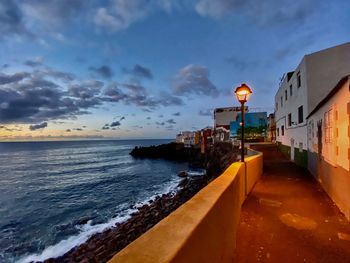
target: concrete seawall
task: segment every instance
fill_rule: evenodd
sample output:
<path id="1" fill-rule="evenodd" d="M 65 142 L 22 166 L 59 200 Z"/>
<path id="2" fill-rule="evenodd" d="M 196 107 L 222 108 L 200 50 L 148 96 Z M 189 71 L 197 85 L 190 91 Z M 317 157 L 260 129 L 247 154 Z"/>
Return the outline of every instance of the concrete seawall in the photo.
<path id="1" fill-rule="evenodd" d="M 232 262 L 236 243 L 236 236 L 240 213 L 241 206 L 244 201 L 246 196 L 251 190 L 256 182 L 262 174 L 263 166 L 263 158 L 262 153 L 256 152 L 256 155 L 246 158 L 245 164 L 238 162 L 232 164 L 225 172 L 195 195 L 195 196 L 136 240 L 130 244 L 113 257 L 109 262 L 113 263 L 120 262 L 220 262 Z"/>

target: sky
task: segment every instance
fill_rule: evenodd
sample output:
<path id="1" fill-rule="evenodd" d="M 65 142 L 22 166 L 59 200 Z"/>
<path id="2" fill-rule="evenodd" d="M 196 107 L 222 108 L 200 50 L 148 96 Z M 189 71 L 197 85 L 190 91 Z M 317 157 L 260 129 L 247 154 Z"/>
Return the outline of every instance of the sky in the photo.
<path id="1" fill-rule="evenodd" d="M 44 140 L 113 138 L 118 139 L 173 138 L 180 130 L 197 130 L 213 124 L 212 110 L 217 107 L 239 106 L 232 90 L 242 83 L 247 83 L 254 91 L 247 105 L 251 108 L 273 111 L 274 97 L 283 74 L 296 68 L 303 55 L 350 41 L 350 2 L 346 0 L 325 1 L 307 0 L 300 1 L 290 0 L 177 0 L 0 0 L 0 140 Z"/>

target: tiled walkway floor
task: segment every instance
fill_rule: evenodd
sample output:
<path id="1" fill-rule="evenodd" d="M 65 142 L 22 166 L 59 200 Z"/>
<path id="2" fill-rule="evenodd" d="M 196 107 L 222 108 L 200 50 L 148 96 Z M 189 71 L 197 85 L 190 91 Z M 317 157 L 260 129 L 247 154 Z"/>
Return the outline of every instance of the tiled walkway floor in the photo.
<path id="1" fill-rule="evenodd" d="M 328 196 L 308 172 L 307 170 L 298 166 L 284 158 L 274 145 L 261 145 L 253 147 L 264 153 L 264 174 L 244 203 L 242 209 L 238 232 L 235 262 L 269 262 L 288 263 L 309 262 L 350 263 L 350 224 Z"/>

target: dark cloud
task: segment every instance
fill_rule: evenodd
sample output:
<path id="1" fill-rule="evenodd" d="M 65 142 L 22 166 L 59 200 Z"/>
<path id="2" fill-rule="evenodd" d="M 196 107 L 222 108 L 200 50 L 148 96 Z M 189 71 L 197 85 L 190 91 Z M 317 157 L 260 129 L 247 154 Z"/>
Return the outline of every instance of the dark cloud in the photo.
<path id="1" fill-rule="evenodd" d="M 83 131 L 83 129 L 81 128 L 75 128 L 72 130 L 79 131 Z"/>
<path id="2" fill-rule="evenodd" d="M 10 66 L 10 64 L 6 63 L 2 65 L 2 68 L 9 68 Z"/>
<path id="3" fill-rule="evenodd" d="M 88 114 L 90 109 L 103 105 L 105 103 L 116 103 L 121 102 L 127 105 L 135 105 L 146 111 L 152 111 L 161 107 L 184 104 L 180 98 L 167 93 L 162 93 L 157 97 L 149 95 L 145 87 L 141 85 L 132 83 L 125 83 L 121 84 L 113 83 L 105 87 L 104 82 L 96 80 L 81 81 L 72 74 L 46 67 L 41 69 L 32 68 L 32 72 L 19 72 L 12 74 L 8 74 L 0 73 L 0 122 L 5 123 L 39 123 L 47 121 L 67 119 L 75 119 L 78 115 Z M 119 118 L 119 122 L 125 119 L 125 115 Z"/>
<path id="4" fill-rule="evenodd" d="M 102 130 L 109 130 L 110 128 L 110 127 L 106 125 L 102 127 Z"/>
<path id="5" fill-rule="evenodd" d="M 212 110 L 211 109 L 208 109 L 204 110 L 200 110 L 199 113 L 200 116 L 212 116 L 213 114 Z"/>
<path id="6" fill-rule="evenodd" d="M 191 94 L 216 97 L 220 94 L 216 86 L 210 81 L 209 76 L 209 71 L 206 67 L 191 65 L 189 65 L 181 69 L 179 73 L 176 77 L 175 82 L 172 88 L 173 93 L 176 95 L 183 96 Z"/>
<path id="7" fill-rule="evenodd" d="M 48 120 L 72 118 L 79 115 L 88 113 L 80 108 L 81 100 L 72 98 L 57 84 L 55 82 L 44 79 L 40 74 L 20 72 L 13 75 L 6 75 L 2 74 L 0 77 L 0 122 L 5 123 L 33 123 L 43 122 Z"/>
<path id="8" fill-rule="evenodd" d="M 174 116 L 181 116 L 181 113 L 180 112 L 176 112 L 176 113 L 171 114 Z"/>
<path id="9" fill-rule="evenodd" d="M 99 67 L 90 67 L 88 68 L 89 70 L 94 72 L 98 74 L 100 76 L 107 79 L 111 78 L 115 75 L 114 74 L 112 70 L 109 66 L 105 65 L 103 65 Z"/>
<path id="10" fill-rule="evenodd" d="M 48 124 L 47 122 L 42 122 L 44 123 L 30 125 L 29 128 L 29 130 L 33 131 L 36 130 L 45 128 L 49 125 Z"/>
<path id="11" fill-rule="evenodd" d="M 15 82 L 19 82 L 26 78 L 27 78 L 31 75 L 29 73 L 25 72 L 20 72 L 10 75 L 5 74 L 1 73 L 0 74 L 0 85 L 7 84 Z"/>
<path id="12" fill-rule="evenodd" d="M 71 129 L 66 129 L 66 132 L 71 132 Z"/>
<path id="13" fill-rule="evenodd" d="M 43 58 L 41 57 L 37 57 L 35 58 L 29 59 L 25 61 L 24 60 L 24 65 L 31 67 L 37 67 L 43 65 Z"/>
<path id="14" fill-rule="evenodd" d="M 140 107 L 144 107 L 144 111 L 148 111 L 149 112 L 161 106 L 183 105 L 183 102 L 181 98 L 165 93 L 160 94 L 159 98 L 154 97 L 149 95 L 146 90 L 142 85 L 136 84 L 120 84 L 114 83 L 110 85 L 105 89 L 103 100 L 110 102 L 123 102 L 128 105 L 132 104 Z"/>
<path id="15" fill-rule="evenodd" d="M 128 74 L 130 74 L 135 77 L 140 78 L 152 79 L 153 77 L 152 71 L 150 69 L 137 64 L 131 69 L 124 68 L 123 71 Z"/>
<path id="16" fill-rule="evenodd" d="M 148 120 L 149 120 L 152 118 L 150 117 L 145 118 Z"/>
<path id="17" fill-rule="evenodd" d="M 171 124 L 176 124 L 176 122 L 172 119 L 168 119 L 167 121 L 166 119 L 166 123 Z"/>
<path id="18" fill-rule="evenodd" d="M 14 0 L 4 0 L 0 1 L 0 39 L 10 36 L 14 35 L 21 36 L 23 35 L 28 36 L 34 36 L 27 29 L 25 25 L 23 20 L 23 16 L 24 16 L 21 9 L 18 5 L 18 2 Z"/>
<path id="19" fill-rule="evenodd" d="M 111 127 L 116 127 L 121 125 L 120 121 L 115 121 L 111 123 L 110 126 Z"/>
<path id="20" fill-rule="evenodd" d="M 155 122 L 157 124 L 155 125 L 164 126 L 165 124 L 165 122 L 157 122 L 159 121 Z"/>

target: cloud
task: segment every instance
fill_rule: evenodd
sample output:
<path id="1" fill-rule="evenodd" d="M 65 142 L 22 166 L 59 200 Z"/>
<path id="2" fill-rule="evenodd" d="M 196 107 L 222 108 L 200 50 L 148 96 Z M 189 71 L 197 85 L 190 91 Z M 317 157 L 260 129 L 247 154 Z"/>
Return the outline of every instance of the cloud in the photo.
<path id="1" fill-rule="evenodd" d="M 45 79 L 40 72 L 34 72 L 30 73 L 26 72 L 19 72 L 12 75 L 0 74 L 0 122 L 5 123 L 32 123 L 43 122 L 48 120 L 73 118 L 79 115 L 88 113 L 86 111 L 81 109 L 83 100 L 74 98 L 68 95 L 64 89 L 58 84 L 51 80 Z"/>
<path id="2" fill-rule="evenodd" d="M 172 90 L 175 95 L 182 96 L 193 94 L 206 96 L 217 97 L 219 94 L 217 87 L 210 81 L 209 76 L 209 70 L 205 67 L 193 65 L 189 65 L 180 70 L 180 71 L 176 77 L 173 85 Z"/>
<path id="3" fill-rule="evenodd" d="M 171 124 L 176 124 L 176 122 L 172 119 L 168 119 L 167 121 L 166 119 L 166 123 Z"/>
<path id="4" fill-rule="evenodd" d="M 5 126 L 1 125 L 0 124 L 0 129 L 2 129 L 10 132 L 17 131 L 22 131 L 22 129 L 18 128 L 9 128 Z"/>
<path id="5" fill-rule="evenodd" d="M 115 121 L 111 123 L 110 126 L 111 127 L 116 127 L 121 125 L 120 121 Z"/>
<path id="6" fill-rule="evenodd" d="M 71 132 L 71 129 L 66 129 L 66 132 Z"/>
<path id="7" fill-rule="evenodd" d="M 19 72 L 11 75 L 7 75 L 7 74 L 0 73 L 0 85 L 7 84 L 15 82 L 19 82 L 26 78 L 30 77 L 30 74 L 26 72 Z"/>
<path id="8" fill-rule="evenodd" d="M 49 1 L 35 0 L 29 1 L 23 1 L 21 8 L 23 11 L 23 13 L 40 27 L 50 31 L 54 28 L 58 27 L 65 23 L 71 23 L 71 21 L 77 19 L 80 15 L 84 14 L 85 8 L 89 7 L 89 1 L 83 0 L 53 0 Z"/>
<path id="9" fill-rule="evenodd" d="M 132 104 L 140 107 L 144 107 L 144 111 L 150 111 L 155 109 L 161 106 L 166 106 L 183 105 L 183 102 L 181 98 L 171 95 L 167 93 L 161 93 L 159 97 L 150 96 L 147 92 L 145 87 L 141 85 L 137 84 L 128 84 L 130 83 L 123 84 L 113 83 L 108 86 L 105 90 L 103 100 L 110 102 L 122 102 L 128 105 Z"/>
<path id="10" fill-rule="evenodd" d="M 124 29 L 128 27 L 132 24 L 137 22 L 143 19 L 147 16 L 153 11 L 158 9 L 163 10 L 169 12 L 173 6 L 169 0 L 150 0 L 146 1 L 142 0 L 110 0 L 108 6 L 99 7 L 96 12 L 94 16 L 94 21 L 97 26 L 109 30 L 107 31 L 115 32 Z"/>
<path id="11" fill-rule="evenodd" d="M 112 70 L 109 66 L 105 65 L 102 65 L 102 66 L 95 68 L 97 67 L 90 67 L 88 68 L 89 70 L 94 72 L 98 74 L 100 76 L 104 78 L 108 79 L 114 76 L 114 74 Z"/>
<path id="12" fill-rule="evenodd" d="M 181 116 L 181 113 L 180 112 L 176 112 L 176 113 L 171 114 L 174 116 Z"/>
<path id="13" fill-rule="evenodd" d="M 160 122 L 156 121 L 156 123 L 155 121 L 156 125 L 163 126 L 165 125 L 165 122 Z"/>
<path id="14" fill-rule="evenodd" d="M 200 16 L 211 17 L 217 19 L 225 17 L 229 15 L 246 15 L 250 19 L 259 25 L 263 26 L 268 25 L 282 25 L 288 23 L 296 23 L 300 24 L 319 8 L 319 2 L 312 0 L 308 0 L 296 2 L 292 0 L 280 0 L 282 1 L 268 0 L 257 2 L 253 0 L 248 0 L 244 1 L 240 0 L 198 0 L 195 5 L 195 9 Z"/>
<path id="15" fill-rule="evenodd" d="M 125 73 L 130 74 L 135 77 L 140 78 L 152 79 L 153 78 L 153 74 L 151 70 L 150 69 L 137 64 L 131 69 L 124 68 L 123 71 Z"/>
<path id="16" fill-rule="evenodd" d="M 23 19 L 23 15 L 22 11 L 20 7 L 17 3 L 17 1 L 11 0 L 7 0 L 5 1 L 1 1 L 0 4 L 0 39 L 6 37 L 15 35 L 20 36 L 24 35 L 25 36 L 33 36 L 26 27 L 24 22 Z"/>
<path id="17" fill-rule="evenodd" d="M 36 58 L 29 59 L 24 62 L 24 65 L 31 67 L 37 67 L 42 65 L 43 63 L 43 58 L 41 57 L 34 57 Z"/>
<path id="18" fill-rule="evenodd" d="M 83 131 L 83 129 L 81 128 L 73 128 L 73 130 L 78 131 Z"/>
<path id="19" fill-rule="evenodd" d="M 213 114 L 212 110 L 211 109 L 208 109 L 204 110 L 200 110 L 199 113 L 200 116 L 212 116 Z"/>
<path id="20" fill-rule="evenodd" d="M 34 131 L 40 129 L 46 128 L 48 125 L 48 123 L 46 122 L 42 122 L 44 123 L 30 125 L 29 128 L 29 130 Z"/>
<path id="21" fill-rule="evenodd" d="M 143 110 L 151 112 L 161 107 L 183 105 L 182 99 L 167 93 L 162 93 L 157 96 L 150 95 L 143 85 L 132 83 L 112 83 L 106 86 L 103 81 L 95 80 L 81 80 L 71 73 L 61 71 L 47 67 L 42 68 L 30 67 L 31 71 L 22 71 L 11 74 L 0 73 L 0 122 L 5 124 L 8 123 L 40 123 L 54 120 L 75 119 L 81 115 L 90 113 L 90 109 L 96 108 L 106 103 L 122 103 L 128 105 L 135 105 Z M 119 118 L 119 122 L 125 119 L 125 115 Z"/>

